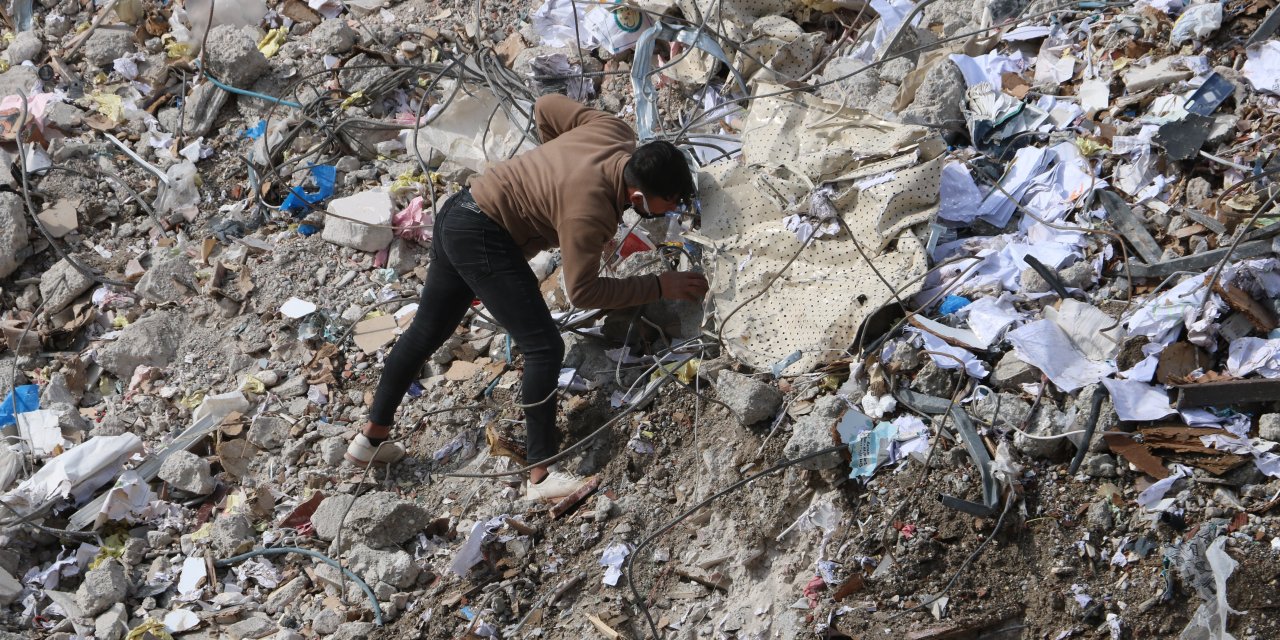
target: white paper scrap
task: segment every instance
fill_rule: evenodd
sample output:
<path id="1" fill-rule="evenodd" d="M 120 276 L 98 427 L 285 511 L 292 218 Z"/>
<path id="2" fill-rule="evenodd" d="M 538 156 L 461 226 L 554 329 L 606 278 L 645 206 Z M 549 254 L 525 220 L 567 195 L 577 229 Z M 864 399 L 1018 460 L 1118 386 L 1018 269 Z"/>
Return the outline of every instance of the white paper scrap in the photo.
<path id="1" fill-rule="evenodd" d="M 198 593 L 207 581 L 207 567 L 204 557 L 191 556 L 184 560 L 181 570 L 178 585 L 178 593 L 183 596 L 190 596 Z"/>
<path id="2" fill-rule="evenodd" d="M 314 303 L 294 297 L 290 297 L 278 310 L 285 316 L 291 319 L 296 319 L 304 317 L 316 311 L 318 307 Z"/>
<path id="3" fill-rule="evenodd" d="M 1280 41 L 1272 39 L 1257 44 L 1248 48 L 1246 61 L 1243 66 L 1243 73 L 1256 90 L 1274 94 L 1280 94 Z"/>
<path id="4" fill-rule="evenodd" d="M 1022 326 L 1008 333 L 1005 338 L 1013 345 L 1018 358 L 1039 369 L 1057 386 L 1065 392 L 1071 392 L 1087 385 L 1096 383 L 1115 372 L 1114 367 L 1107 363 L 1088 360 L 1071 342 L 1065 333 L 1052 320 L 1039 320 Z"/>
<path id="5" fill-rule="evenodd" d="M 189 630 L 197 627 L 200 623 L 200 617 L 195 613 L 186 609 L 178 609 L 167 613 L 163 619 L 163 623 L 167 631 L 171 633 L 177 633 Z"/>
<path id="6" fill-rule="evenodd" d="M 605 585 L 616 586 L 622 574 L 622 565 L 631 551 L 630 546 L 625 543 L 614 543 L 605 549 L 599 562 L 601 566 L 606 567 L 606 571 L 602 581 Z"/>
<path id="7" fill-rule="evenodd" d="M 1119 419 L 1123 421 L 1144 421 L 1157 420 L 1176 412 L 1170 404 L 1167 392 L 1162 385 L 1152 385 L 1142 381 L 1109 379 L 1101 380 L 1110 394 Z"/>

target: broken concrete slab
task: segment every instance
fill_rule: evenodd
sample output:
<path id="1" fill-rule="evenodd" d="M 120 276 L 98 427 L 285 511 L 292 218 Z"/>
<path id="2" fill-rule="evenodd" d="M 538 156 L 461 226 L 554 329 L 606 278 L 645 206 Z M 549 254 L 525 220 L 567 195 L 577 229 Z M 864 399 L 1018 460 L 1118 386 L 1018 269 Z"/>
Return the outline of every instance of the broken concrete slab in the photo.
<path id="1" fill-rule="evenodd" d="M 211 469 L 208 461 L 188 451 L 177 451 L 168 457 L 161 466 L 158 477 L 172 486 L 180 490 L 199 495 L 208 495 L 216 487 L 216 482 L 211 475 Z"/>
<path id="2" fill-rule="evenodd" d="M 811 412 L 797 420 L 792 429 L 792 434 L 784 449 L 785 458 L 792 459 L 804 456 L 832 446 L 837 443 L 834 434 L 834 425 L 848 408 L 847 402 L 838 395 L 825 395 L 816 400 Z M 798 466 L 805 469 L 819 470 L 837 467 L 841 462 L 840 455 L 833 453 L 801 462 Z"/>
<path id="3" fill-rule="evenodd" d="M 247 88 L 269 69 L 269 63 L 261 51 L 257 48 L 255 40 L 245 29 L 229 24 L 219 24 L 209 31 L 205 47 L 206 63 L 210 72 L 222 82 L 238 88 Z"/>
<path id="4" fill-rule="evenodd" d="M 431 514 L 424 508 L 388 492 L 373 492 L 363 496 L 347 510 L 353 498 L 347 495 L 331 496 L 322 502 L 311 519 L 317 536 L 323 540 L 335 540 L 341 523 L 346 512 L 343 534 L 343 544 L 347 549 L 359 543 L 375 549 L 393 548 L 423 530 L 432 520 Z"/>
<path id="5" fill-rule="evenodd" d="M 128 55 L 133 52 L 135 45 L 134 30 L 124 25 L 101 25 L 88 37 L 83 46 L 83 54 L 86 61 L 97 67 L 106 67 L 111 65 L 118 59 Z"/>
<path id="6" fill-rule="evenodd" d="M 270 450 L 280 448 L 288 439 L 292 426 L 286 419 L 276 416 L 263 415 L 254 420 L 250 426 L 247 437 L 250 442 L 261 449 Z"/>
<path id="7" fill-rule="evenodd" d="M 326 216 L 322 240 L 366 252 L 376 252 L 387 248 L 394 238 L 392 226 L 392 201 L 388 190 L 377 188 L 347 197 L 333 200 L 327 205 L 327 212 L 333 215 Z"/>
<path id="8" fill-rule="evenodd" d="M 221 515 L 215 522 L 211 530 L 210 538 L 214 549 L 221 557 L 230 557 L 252 549 L 256 540 L 256 535 L 248 518 L 242 514 Z"/>
<path id="9" fill-rule="evenodd" d="M 22 595 L 24 588 L 20 581 L 3 568 L 0 568 L 0 605 L 6 606 L 14 602 Z"/>
<path id="10" fill-rule="evenodd" d="M 232 640 L 255 640 L 266 636 L 278 630 L 277 624 L 264 614 L 257 613 L 249 617 L 226 627 L 225 632 Z"/>
<path id="11" fill-rule="evenodd" d="M 1195 74 L 1186 68 L 1180 56 L 1167 56 L 1156 60 L 1145 67 L 1130 67 L 1123 75 L 1124 84 L 1130 93 L 1135 93 L 1158 87 L 1171 85 L 1177 82 L 1189 79 Z"/>
<path id="12" fill-rule="evenodd" d="M 121 640 L 129 630 L 128 623 L 129 617 L 124 603 L 117 603 L 96 618 L 94 622 L 94 640 Z"/>
<path id="13" fill-rule="evenodd" d="M 753 377 L 725 370 L 720 372 L 716 382 L 717 397 L 734 411 L 743 426 L 750 426 L 775 416 L 784 396 L 776 387 Z"/>
<path id="14" fill-rule="evenodd" d="M 1040 381 L 1041 375 L 1038 369 L 1018 358 L 1012 350 L 1003 355 L 994 368 L 989 379 L 990 384 L 1000 390 L 1020 391 L 1023 384 L 1032 384 Z"/>
<path id="15" fill-rule="evenodd" d="M 145 299 L 158 303 L 169 302 L 176 302 L 189 295 L 195 293 L 196 271 L 193 265 L 182 255 L 163 255 L 155 257 L 155 262 L 141 277 L 137 282 L 134 291 Z"/>
<path id="16" fill-rule="evenodd" d="M 125 568 L 114 559 L 108 559 L 100 564 L 97 568 L 89 570 L 76 593 L 76 601 L 86 616 L 96 616 L 124 600 L 128 592 L 129 584 Z"/>
<path id="17" fill-rule="evenodd" d="M 0 193 L 0 278 L 6 278 L 16 270 L 28 256 L 30 252 L 25 207 L 21 197 L 14 193 Z"/>
<path id="18" fill-rule="evenodd" d="M 383 551 L 372 549 L 362 544 L 353 546 L 347 556 L 348 568 L 371 584 L 381 582 L 402 590 L 412 586 L 420 573 L 420 569 L 409 554 L 401 550 Z"/>
<path id="19" fill-rule="evenodd" d="M 178 312 L 166 311 L 157 311 L 124 328 L 118 338 L 104 347 L 98 354 L 98 363 L 118 378 L 128 380 L 139 365 L 163 367 L 169 364 L 176 354 L 180 342 L 182 320 Z"/>
<path id="20" fill-rule="evenodd" d="M 41 277 L 39 285 L 39 290 L 41 298 L 44 302 L 43 312 L 50 315 L 57 313 L 69 305 L 79 296 L 93 286 L 95 280 L 81 272 L 64 257 L 48 269 Z"/>
<path id="21" fill-rule="evenodd" d="M 962 130 L 965 126 L 965 119 L 962 110 L 964 105 L 967 88 L 964 78 L 958 66 L 947 58 L 936 63 L 928 70 L 916 91 L 914 101 L 900 113 L 901 121 L 908 124 L 942 127 L 954 130 Z"/>

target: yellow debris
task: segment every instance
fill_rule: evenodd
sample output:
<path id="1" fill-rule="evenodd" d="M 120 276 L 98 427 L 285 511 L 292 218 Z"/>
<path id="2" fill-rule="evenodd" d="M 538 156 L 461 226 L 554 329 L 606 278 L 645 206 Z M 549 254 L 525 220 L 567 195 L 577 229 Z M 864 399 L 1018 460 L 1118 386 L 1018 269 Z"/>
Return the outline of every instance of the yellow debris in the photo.
<path id="1" fill-rule="evenodd" d="M 287 41 L 288 28 L 283 26 L 278 28 L 270 30 L 262 40 L 258 43 L 257 47 L 266 57 L 270 58 L 277 54 L 282 46 Z"/>
<path id="2" fill-rule="evenodd" d="M 169 633 L 161 620 L 154 618 L 148 618 L 147 620 L 131 630 L 126 637 L 126 640 L 173 640 L 173 636 Z"/>

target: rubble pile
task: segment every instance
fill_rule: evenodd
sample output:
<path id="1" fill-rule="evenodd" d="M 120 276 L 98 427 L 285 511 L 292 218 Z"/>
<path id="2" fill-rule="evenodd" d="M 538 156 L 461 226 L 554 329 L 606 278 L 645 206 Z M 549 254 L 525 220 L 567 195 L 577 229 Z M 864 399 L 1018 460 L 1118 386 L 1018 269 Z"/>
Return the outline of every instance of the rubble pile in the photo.
<path id="1" fill-rule="evenodd" d="M 553 0 L 511 5 L 398 0 L 15 2 L 0 14 L 0 432 L 0 638 L 795 638 L 1275 638 L 1280 527 L 1280 233 L 1276 122 L 1280 109 L 1280 11 L 1268 0 L 1087 2 L 689 0 L 606 4 Z M 436 207 L 490 165 L 538 145 L 530 104 L 555 91 L 627 119 L 643 139 L 669 139 L 688 150 L 700 192 L 696 208 L 655 221 L 628 215 L 601 267 L 621 277 L 673 269 L 704 271 L 712 287 L 706 303 L 662 301 L 638 309 L 580 310 L 568 304 L 556 250 L 531 261 L 567 346 L 558 397 L 564 468 L 588 478 L 578 493 L 549 505 L 522 496 L 521 351 L 479 303 L 420 373 L 394 429 L 410 456 L 387 468 L 350 466 L 343 453 L 364 422 L 385 356 L 418 309 Z"/>

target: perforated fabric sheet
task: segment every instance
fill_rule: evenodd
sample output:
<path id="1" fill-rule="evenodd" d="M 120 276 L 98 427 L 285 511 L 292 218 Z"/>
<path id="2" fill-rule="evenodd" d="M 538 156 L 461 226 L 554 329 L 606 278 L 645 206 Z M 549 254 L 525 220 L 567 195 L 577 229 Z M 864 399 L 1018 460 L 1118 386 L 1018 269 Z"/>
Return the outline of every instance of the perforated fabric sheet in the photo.
<path id="1" fill-rule="evenodd" d="M 892 293 L 864 261 L 847 232 L 815 240 L 764 294 L 732 312 L 764 288 L 804 244 L 782 224 L 784 216 L 805 209 L 812 190 L 830 182 L 835 188 L 834 204 L 882 275 L 907 298 L 919 290 L 919 283 L 906 285 L 928 269 L 924 246 L 909 227 L 927 221 L 936 206 L 943 143 L 924 129 L 883 121 L 851 108 L 832 116 L 840 107 L 811 96 L 790 96 L 753 101 L 745 123 L 742 161 L 723 161 L 707 167 L 699 177 L 704 242 L 717 319 L 731 354 L 757 369 L 768 369 L 799 349 L 802 357 L 785 371 L 794 374 L 840 357 L 856 336 L 857 329 L 868 315 L 894 299 Z M 760 93 L 771 92 L 777 87 L 761 86 Z"/>

